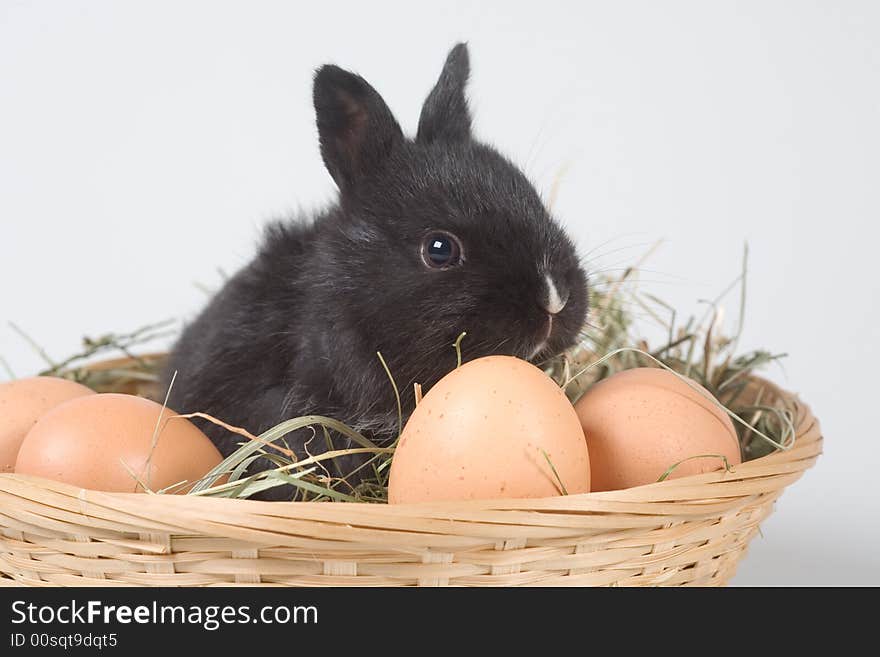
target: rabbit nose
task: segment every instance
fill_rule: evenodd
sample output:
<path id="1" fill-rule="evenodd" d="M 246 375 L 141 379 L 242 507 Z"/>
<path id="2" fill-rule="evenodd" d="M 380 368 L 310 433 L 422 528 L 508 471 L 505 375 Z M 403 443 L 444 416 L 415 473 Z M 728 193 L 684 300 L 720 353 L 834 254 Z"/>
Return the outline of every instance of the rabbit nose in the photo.
<path id="1" fill-rule="evenodd" d="M 542 307 L 551 315 L 556 315 L 563 310 L 569 298 L 569 290 L 558 287 L 550 274 L 545 274 L 545 285 L 544 296 L 541 302 Z"/>

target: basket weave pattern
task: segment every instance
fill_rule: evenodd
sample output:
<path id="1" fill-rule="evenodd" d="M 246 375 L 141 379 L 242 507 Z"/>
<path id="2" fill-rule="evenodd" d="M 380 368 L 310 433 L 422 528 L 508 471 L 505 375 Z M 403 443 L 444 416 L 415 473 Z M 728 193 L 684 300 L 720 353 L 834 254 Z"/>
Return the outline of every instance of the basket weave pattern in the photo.
<path id="1" fill-rule="evenodd" d="M 815 462 L 823 448 L 820 428 L 810 409 L 787 393 L 777 391 L 795 403 L 796 440 L 792 448 L 737 466 L 734 471 L 690 476 L 624 490 L 528 500 L 479 501 L 402 505 L 308 502 L 286 503 L 164 495 L 103 493 L 22 475 L 0 474 L 0 585 L 67 586 L 180 586 L 227 585 L 450 586 L 723 585 L 733 576 L 737 563 L 781 492 Z"/>

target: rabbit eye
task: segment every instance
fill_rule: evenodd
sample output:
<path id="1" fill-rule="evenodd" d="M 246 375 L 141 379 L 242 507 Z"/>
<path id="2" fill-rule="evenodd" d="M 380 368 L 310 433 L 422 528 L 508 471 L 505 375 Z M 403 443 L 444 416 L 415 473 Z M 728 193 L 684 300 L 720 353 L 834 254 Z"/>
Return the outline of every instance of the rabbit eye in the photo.
<path id="1" fill-rule="evenodd" d="M 436 231 L 429 234 L 424 238 L 421 249 L 422 259 L 427 266 L 434 269 L 445 269 L 460 264 L 462 257 L 462 251 L 459 239 L 449 233 Z"/>

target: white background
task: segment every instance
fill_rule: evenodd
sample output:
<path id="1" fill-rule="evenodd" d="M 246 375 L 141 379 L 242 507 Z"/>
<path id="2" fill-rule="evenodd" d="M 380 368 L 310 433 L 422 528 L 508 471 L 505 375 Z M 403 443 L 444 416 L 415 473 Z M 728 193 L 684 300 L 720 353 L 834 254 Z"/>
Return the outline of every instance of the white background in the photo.
<path id="1" fill-rule="evenodd" d="M 659 237 L 667 242 L 648 263 L 644 287 L 687 312 L 703 312 L 696 300 L 716 296 L 738 273 L 743 242 L 751 244 L 748 319 L 742 345 L 789 352 L 784 367 L 769 370 L 771 378 L 802 394 L 823 422 L 827 450 L 815 468 L 785 494 L 739 569 L 738 584 L 880 584 L 880 511 L 875 485 L 880 457 L 877 387 L 877 224 L 880 206 L 880 4 L 869 2 L 431 2 L 276 2 L 0 2 L 0 352 L 19 376 L 35 372 L 42 363 L 4 323 L 13 319 L 56 357 L 73 352 L 81 335 L 131 329 L 158 319 L 191 317 L 207 298 L 198 286 L 219 284 L 218 267 L 231 272 L 248 260 L 263 221 L 281 212 L 321 204 L 335 192 L 317 151 L 309 82 L 314 68 L 329 61 L 357 70 L 375 85 L 410 132 L 449 47 L 458 39 L 470 41 L 473 70 L 470 92 L 477 134 L 517 160 L 546 194 L 561 169 L 566 171 L 555 208 L 597 270 L 631 264 Z"/>

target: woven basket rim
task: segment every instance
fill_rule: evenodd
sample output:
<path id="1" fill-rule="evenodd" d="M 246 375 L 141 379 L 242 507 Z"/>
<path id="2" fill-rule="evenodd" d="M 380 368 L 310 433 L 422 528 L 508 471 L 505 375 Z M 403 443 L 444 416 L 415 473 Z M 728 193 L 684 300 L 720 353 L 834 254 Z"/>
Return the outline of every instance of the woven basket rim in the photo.
<path id="1" fill-rule="evenodd" d="M 0 586 L 472 586 L 721 585 L 729 581 L 753 537 L 783 491 L 815 463 L 822 450 L 821 428 L 807 405 L 774 384 L 757 379 L 793 405 L 796 437 L 792 447 L 739 465 L 733 470 L 687 476 L 627 489 L 545 498 L 453 501 L 413 504 L 306 502 L 275 502 L 191 496 L 100 492 L 24 475 L 0 474 Z"/>

